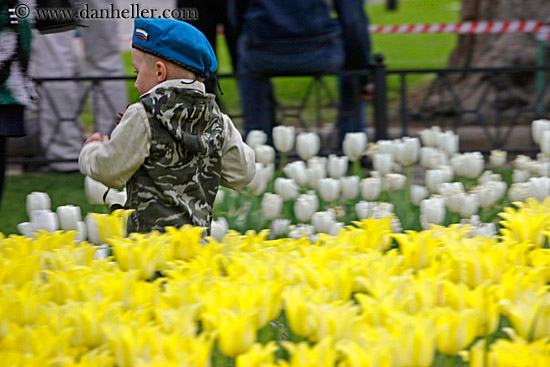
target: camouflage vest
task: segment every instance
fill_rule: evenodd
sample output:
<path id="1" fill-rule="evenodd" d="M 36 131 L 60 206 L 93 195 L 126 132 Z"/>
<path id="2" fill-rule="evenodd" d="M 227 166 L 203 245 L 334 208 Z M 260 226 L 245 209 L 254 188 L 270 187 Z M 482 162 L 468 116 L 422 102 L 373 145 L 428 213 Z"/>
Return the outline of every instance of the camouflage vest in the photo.
<path id="1" fill-rule="evenodd" d="M 224 141 L 224 125 L 222 116 L 212 94 L 206 94 L 199 91 L 177 86 L 164 87 L 160 86 L 139 98 L 146 112 L 151 132 L 151 142 L 150 153 L 138 170 L 127 183 L 127 201 L 125 206 L 136 210 L 128 219 L 128 232 L 148 232 L 154 230 L 164 231 L 165 226 L 180 227 L 185 224 L 191 224 L 195 226 L 210 227 L 213 213 L 213 204 L 220 183 L 221 169 L 221 152 Z"/>

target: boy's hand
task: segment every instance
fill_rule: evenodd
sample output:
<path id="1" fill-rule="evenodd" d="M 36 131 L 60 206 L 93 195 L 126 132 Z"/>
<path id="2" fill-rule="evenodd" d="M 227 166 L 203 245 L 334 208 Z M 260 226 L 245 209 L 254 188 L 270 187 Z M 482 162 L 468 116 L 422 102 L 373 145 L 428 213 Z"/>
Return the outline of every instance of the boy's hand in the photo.
<path id="1" fill-rule="evenodd" d="M 89 137 L 87 139 L 84 144 L 85 145 L 91 142 L 95 141 L 104 142 L 109 140 L 109 137 L 107 136 L 103 136 L 98 132 L 95 133 Z"/>

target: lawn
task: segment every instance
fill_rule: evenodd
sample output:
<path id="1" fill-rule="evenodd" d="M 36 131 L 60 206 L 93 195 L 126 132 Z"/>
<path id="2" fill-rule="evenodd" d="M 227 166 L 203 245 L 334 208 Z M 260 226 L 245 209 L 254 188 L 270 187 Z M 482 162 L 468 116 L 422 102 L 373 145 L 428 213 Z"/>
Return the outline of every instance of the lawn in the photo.
<path id="1" fill-rule="evenodd" d="M 83 176 L 76 174 L 54 175 L 34 175 L 26 174 L 18 177 L 8 177 L 0 212 L 0 232 L 7 234 L 17 232 L 16 225 L 28 220 L 25 208 L 25 199 L 27 194 L 34 191 L 48 192 L 52 199 L 52 208 L 66 204 L 80 205 L 83 215 L 89 211 L 105 211 L 104 207 L 95 207 L 87 204 L 83 191 Z M 373 53 L 384 53 L 388 69 L 439 67 L 445 67 L 450 52 L 456 43 L 456 35 L 438 35 L 373 35 Z M 385 4 L 372 4 L 366 6 L 372 24 L 441 23 L 458 21 L 460 3 L 453 0 L 401 0 L 397 12 L 389 12 L 385 10 Z M 295 103 L 305 92 L 308 78 L 277 78 L 274 83 L 278 98 L 283 103 Z M 238 93 L 235 80 L 221 79 L 220 83 L 224 93 L 221 99 L 225 109 L 231 113 L 238 113 Z M 227 48 L 221 36 L 217 52 L 220 63 L 220 74 L 232 73 Z M 126 75 L 133 75 L 129 52 L 124 57 Z M 128 87 L 131 101 L 136 101 L 139 95 L 130 81 Z M 427 79 L 410 77 L 409 83 L 414 84 L 425 83 Z M 390 80 L 390 92 L 397 90 L 397 81 Z M 334 90 L 335 83 L 334 78 L 327 79 Z M 92 121 L 83 117 L 83 121 Z"/>

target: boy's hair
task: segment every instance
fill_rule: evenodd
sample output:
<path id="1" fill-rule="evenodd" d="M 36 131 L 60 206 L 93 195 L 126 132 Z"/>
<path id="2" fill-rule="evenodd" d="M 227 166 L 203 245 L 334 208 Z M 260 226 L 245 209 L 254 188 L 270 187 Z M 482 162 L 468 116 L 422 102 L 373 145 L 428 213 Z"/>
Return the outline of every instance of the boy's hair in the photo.
<path id="1" fill-rule="evenodd" d="M 158 61 L 162 62 L 166 65 L 167 71 L 167 79 L 191 79 L 200 81 L 204 81 L 204 78 L 198 77 L 197 74 L 185 68 L 175 64 L 169 61 L 156 56 L 149 53 L 138 50 L 143 53 L 146 63 L 152 66 Z"/>

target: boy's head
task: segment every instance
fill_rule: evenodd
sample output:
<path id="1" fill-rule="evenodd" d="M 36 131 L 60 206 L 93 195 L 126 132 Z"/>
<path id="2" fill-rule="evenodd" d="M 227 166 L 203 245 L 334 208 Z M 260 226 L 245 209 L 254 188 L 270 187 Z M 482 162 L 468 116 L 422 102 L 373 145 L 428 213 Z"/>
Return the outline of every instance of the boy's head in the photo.
<path id="1" fill-rule="evenodd" d="M 132 48 L 132 63 L 138 74 L 135 85 L 140 94 L 144 94 L 156 85 L 166 80 L 183 78 L 188 79 L 202 79 L 207 77 L 217 69 L 217 61 L 213 49 L 204 35 L 192 25 L 179 20 L 152 18 L 135 18 Z"/>

